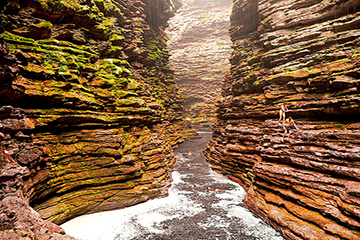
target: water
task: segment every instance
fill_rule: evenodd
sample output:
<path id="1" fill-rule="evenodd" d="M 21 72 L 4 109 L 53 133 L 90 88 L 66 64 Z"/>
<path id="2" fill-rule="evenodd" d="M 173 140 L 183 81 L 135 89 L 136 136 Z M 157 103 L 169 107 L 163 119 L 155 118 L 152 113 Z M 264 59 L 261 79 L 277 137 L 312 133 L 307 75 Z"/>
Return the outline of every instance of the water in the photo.
<path id="1" fill-rule="evenodd" d="M 283 240 L 280 234 L 266 224 L 243 206 L 245 191 L 241 186 L 225 177 L 212 171 L 210 167 L 205 161 L 202 151 L 211 136 L 210 128 L 206 128 L 198 132 L 204 137 L 185 142 L 176 150 L 176 154 L 180 159 L 172 174 L 173 180 L 172 186 L 169 190 L 169 197 L 151 200 L 147 202 L 123 209 L 81 216 L 61 225 L 67 233 L 77 238 L 85 240 L 152 240 L 161 239 L 182 240 L 186 239 L 193 240 L 217 240 L 231 240 L 235 239 L 244 240 L 250 239 L 269 240 Z"/>

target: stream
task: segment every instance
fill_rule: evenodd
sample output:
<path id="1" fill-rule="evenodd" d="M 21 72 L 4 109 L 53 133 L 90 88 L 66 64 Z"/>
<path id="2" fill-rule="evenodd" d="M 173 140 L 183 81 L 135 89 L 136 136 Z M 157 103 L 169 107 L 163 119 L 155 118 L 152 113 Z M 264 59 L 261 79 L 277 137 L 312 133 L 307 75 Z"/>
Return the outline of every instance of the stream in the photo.
<path id="1" fill-rule="evenodd" d="M 220 174 L 212 171 L 203 154 L 203 150 L 211 137 L 211 129 L 206 127 L 196 129 L 202 137 L 186 141 L 174 151 L 179 158 L 172 174 L 173 181 L 168 197 L 151 200 L 128 208 L 80 216 L 65 223 L 61 226 L 65 229 L 66 233 L 83 240 L 168 240 L 246 240 L 254 239 L 265 240 L 282 240 L 281 235 L 244 207 L 243 202 L 245 191 L 241 186 Z"/>

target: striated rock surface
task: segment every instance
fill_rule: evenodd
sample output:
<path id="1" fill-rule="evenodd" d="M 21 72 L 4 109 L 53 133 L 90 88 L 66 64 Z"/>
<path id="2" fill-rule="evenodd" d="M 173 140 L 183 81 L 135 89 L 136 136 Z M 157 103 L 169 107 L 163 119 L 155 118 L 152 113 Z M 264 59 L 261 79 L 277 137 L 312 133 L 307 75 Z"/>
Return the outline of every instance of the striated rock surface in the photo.
<path id="1" fill-rule="evenodd" d="M 25 110 L 20 108 L 15 108 L 11 106 L 0 106 L 0 139 L 1 143 L 0 148 L 0 239 L 8 240 L 15 239 L 73 239 L 71 236 L 65 236 L 64 230 L 58 226 L 48 221 L 44 221 L 36 211 L 28 205 L 29 203 L 25 196 L 23 191 L 24 185 L 23 178 L 31 173 L 28 167 L 22 166 L 27 160 L 42 156 L 43 144 L 38 142 L 29 140 L 34 136 L 25 135 L 24 132 L 34 128 L 33 124 L 29 119 L 25 117 Z M 5 43 L 4 38 L 0 35 L 0 66 L 1 70 L 0 79 L 4 86 L 9 86 L 15 76 L 19 73 L 19 69 L 16 64 L 17 58 L 11 54 L 9 46 Z M 18 162 L 13 159 L 14 148 L 18 147 L 32 149 L 23 156 L 22 162 Z M 12 149 L 8 149 L 6 145 L 12 146 Z M 14 143 L 19 140 L 21 143 Z"/>
<path id="2" fill-rule="evenodd" d="M 17 140 L 26 137 L 20 132 L 28 130 L 30 127 L 28 118 L 25 118 L 23 109 L 15 108 L 8 106 L 4 106 L 0 108 L 1 127 L 4 129 L 7 125 L 8 129 L 0 134 L 0 138 L 4 144 L 0 146 L 0 235 L 0 239 L 8 240 L 17 239 L 75 239 L 69 236 L 66 236 L 64 230 L 60 227 L 48 221 L 43 220 L 38 212 L 29 206 L 29 202 L 24 195 L 23 190 L 24 187 L 23 178 L 30 174 L 30 169 L 26 167 L 20 162 L 15 161 L 12 157 L 13 152 L 5 147 L 6 143 L 13 143 Z M 41 155 L 36 150 L 42 147 L 38 142 L 25 141 L 17 146 L 34 150 L 28 152 L 24 160 L 32 158 L 37 155 Z"/>
<path id="3" fill-rule="evenodd" d="M 158 0 L 134 0 L 130 1 L 114 0 L 86 0 L 66 1 L 16 0 L 1 2 L 0 73 L 0 165 L 1 175 L 0 210 L 1 222 L 0 235 L 2 239 L 23 237 L 48 239 L 51 234 L 64 234 L 63 230 L 50 222 L 41 220 L 38 214 L 44 219 L 59 224 L 78 215 L 125 207 L 153 198 L 166 195 L 170 180 L 169 171 L 175 162 L 171 146 L 183 141 L 189 130 L 186 122 L 181 120 L 182 100 L 171 69 L 168 65 L 169 52 L 166 48 L 167 37 L 164 31 L 164 25 L 175 9 L 172 1 Z M 12 211 L 16 204 L 25 209 L 22 213 Z M 38 213 L 29 207 L 29 203 Z M 39 223 L 32 227 L 34 221 Z"/>
<path id="4" fill-rule="evenodd" d="M 331 1 L 279 1 L 235 0 L 233 8 L 230 31 L 234 49 L 231 59 L 231 73 L 224 85 L 221 99 L 218 103 L 218 121 L 214 129 L 213 138 L 205 151 L 208 160 L 214 168 L 241 184 L 247 189 L 246 204 L 250 209 L 265 219 L 274 226 L 288 239 L 360 239 L 360 154 L 360 117 L 359 98 L 360 42 L 360 2 L 351 0 Z M 288 139 L 282 140 L 283 131 L 278 121 L 281 103 L 287 103 L 288 109 L 287 116 L 291 116 L 299 127 Z"/>
<path id="5" fill-rule="evenodd" d="M 197 124 L 210 124 L 214 123 L 216 116 L 216 109 L 215 104 L 216 100 L 220 95 L 222 82 L 229 69 L 229 60 L 231 49 L 231 43 L 228 30 L 229 26 L 229 18 L 232 0 L 185 0 L 182 7 L 177 11 L 176 15 L 169 20 L 169 25 L 166 30 L 169 36 L 169 43 L 168 47 L 172 55 L 170 58 L 170 63 L 174 70 L 180 88 L 185 98 L 184 107 L 184 116 Z"/>

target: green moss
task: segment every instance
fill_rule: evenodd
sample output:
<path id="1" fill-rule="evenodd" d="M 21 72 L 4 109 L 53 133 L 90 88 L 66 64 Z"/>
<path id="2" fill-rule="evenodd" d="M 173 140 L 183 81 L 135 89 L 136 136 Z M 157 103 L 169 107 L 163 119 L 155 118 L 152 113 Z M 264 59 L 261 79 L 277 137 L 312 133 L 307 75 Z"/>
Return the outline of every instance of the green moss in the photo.
<path id="1" fill-rule="evenodd" d="M 131 91 L 118 90 L 114 95 L 118 98 L 120 99 L 132 96 L 137 96 L 137 93 L 135 93 Z"/>
<path id="2" fill-rule="evenodd" d="M 6 41 L 10 43 L 17 43 L 33 45 L 33 44 L 35 41 L 34 39 L 28 38 L 13 34 L 9 32 L 5 31 L 6 32 L 2 33 L 3 36 Z"/>
<path id="3" fill-rule="evenodd" d="M 130 68 L 131 66 L 129 62 L 125 60 L 115 59 L 111 59 L 111 62 L 116 65 L 119 66 L 126 68 Z"/>
<path id="4" fill-rule="evenodd" d="M 117 35 L 118 34 L 112 34 L 110 37 L 110 41 L 120 41 L 125 39 L 125 37 Z"/>
<path id="5" fill-rule="evenodd" d="M 109 79 L 115 79 L 115 80 L 119 77 L 125 74 L 126 75 L 130 75 L 131 71 L 125 67 L 122 66 L 128 64 L 126 61 L 124 62 L 114 59 L 100 59 L 96 64 L 98 71 L 96 74 L 96 76 Z"/>
<path id="6" fill-rule="evenodd" d="M 44 21 L 37 24 L 32 25 L 36 27 L 36 28 L 40 28 L 49 29 L 49 30 L 53 28 L 53 24 L 52 26 L 51 22 L 47 21 Z"/>
<path id="7" fill-rule="evenodd" d="M 118 14 L 122 15 L 121 10 L 110 0 L 94 0 L 94 3 L 103 11 L 108 15 L 115 12 Z"/>
<path id="8" fill-rule="evenodd" d="M 81 3 L 83 3 L 83 1 L 81 0 L 35 0 L 41 5 L 43 9 L 48 10 L 48 11 L 54 8 L 60 9 L 62 8 L 75 9 L 77 10 L 81 8 Z"/>
<path id="9" fill-rule="evenodd" d="M 120 54 L 123 49 L 122 47 L 118 46 L 111 46 L 105 50 L 104 54 L 107 56 L 115 56 L 119 54 Z"/>
<path id="10" fill-rule="evenodd" d="M 20 50 L 30 55 L 31 61 L 23 68 L 29 73 L 28 78 L 27 94 L 34 96 L 40 96 L 68 109 L 79 109 L 75 111 L 67 113 L 67 117 L 79 119 L 79 123 L 72 119 L 72 124 L 84 125 L 88 124 L 100 125 L 100 121 L 118 125 L 122 118 L 126 124 L 132 116 L 135 121 L 144 121 L 144 115 L 147 121 L 154 121 L 154 119 L 159 118 L 158 113 L 154 114 L 148 104 L 156 102 L 151 94 L 155 93 L 157 99 L 161 99 L 164 95 L 169 100 L 169 95 L 165 91 L 174 91 L 162 84 L 168 80 L 166 76 L 159 78 L 156 72 L 161 73 L 162 67 L 154 66 L 154 77 L 153 81 L 160 85 L 153 88 L 150 84 L 140 83 L 134 79 L 144 78 L 141 76 L 132 76 L 131 65 L 126 60 L 114 59 L 100 59 L 99 54 L 87 46 L 74 44 L 70 42 L 53 39 L 45 39 L 36 41 L 6 32 L 4 35 L 13 51 Z M 80 109 L 88 109 L 95 110 L 104 108 L 104 103 L 110 102 L 114 106 L 109 106 L 109 110 L 114 111 L 118 114 L 109 118 L 93 115 L 76 115 Z M 168 51 L 163 47 L 165 43 L 162 38 L 153 42 L 153 49 L 160 64 L 164 57 L 168 57 Z M 116 19 L 105 17 L 99 13 L 95 18 L 101 21 L 100 27 L 104 27 L 104 30 L 111 32 Z M 42 118 L 38 126 L 45 126 L 51 122 L 57 122 L 64 115 L 48 114 Z M 111 34 L 111 40 L 115 41 L 125 39 L 120 34 Z M 113 46 L 108 51 L 121 51 L 121 47 Z M 148 97 L 139 97 L 139 93 L 145 90 Z M 40 27 L 52 27 L 44 21 Z M 97 14 L 99 10 L 93 6 L 92 11 Z M 68 124 L 60 122 L 59 126 Z M 169 69 L 166 63 L 163 67 Z M 47 4 L 51 1 L 43 1 Z M 161 46 L 155 46 L 158 42 Z M 38 75 L 42 79 L 36 79 Z"/>
<path id="11" fill-rule="evenodd" d="M 351 58 L 354 58 L 360 55 L 360 50 L 356 50 L 353 54 Z"/>
<path id="12" fill-rule="evenodd" d="M 109 34 L 112 30 L 114 27 L 114 25 L 117 21 L 117 19 L 113 17 L 108 18 L 104 17 L 100 23 L 99 23 L 94 27 L 97 29 L 101 31 L 105 34 Z"/>
<path id="13" fill-rule="evenodd" d="M 142 85 L 140 84 L 136 81 L 132 79 L 129 79 L 129 81 L 127 87 L 129 90 L 140 90 L 142 89 Z"/>

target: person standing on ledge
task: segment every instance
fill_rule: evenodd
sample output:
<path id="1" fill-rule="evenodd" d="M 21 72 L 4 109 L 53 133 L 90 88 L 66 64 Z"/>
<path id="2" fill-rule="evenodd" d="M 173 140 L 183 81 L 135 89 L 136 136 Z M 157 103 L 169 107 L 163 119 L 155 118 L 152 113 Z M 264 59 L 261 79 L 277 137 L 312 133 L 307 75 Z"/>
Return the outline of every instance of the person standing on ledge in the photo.
<path id="1" fill-rule="evenodd" d="M 280 106 L 279 117 L 279 124 L 281 123 L 281 119 L 284 123 L 285 119 L 285 112 L 289 111 L 288 110 L 285 104 L 284 103 Z"/>
<path id="2" fill-rule="evenodd" d="M 287 133 L 289 133 L 287 140 L 288 139 L 289 139 L 291 134 L 293 130 L 294 129 L 298 130 L 298 128 L 294 121 L 291 117 L 287 118 L 283 123 L 283 127 L 284 133 L 282 139 L 283 142 L 284 140 L 284 139 Z"/>

